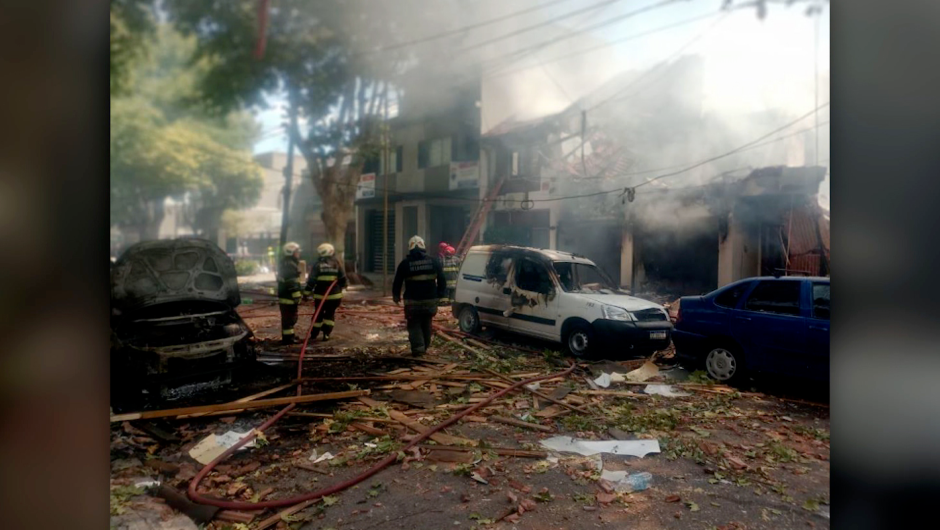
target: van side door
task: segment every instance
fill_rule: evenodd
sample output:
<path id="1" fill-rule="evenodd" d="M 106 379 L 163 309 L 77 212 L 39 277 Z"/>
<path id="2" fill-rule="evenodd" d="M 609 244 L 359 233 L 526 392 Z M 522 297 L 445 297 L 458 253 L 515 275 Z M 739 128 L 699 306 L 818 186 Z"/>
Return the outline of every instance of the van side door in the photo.
<path id="1" fill-rule="evenodd" d="M 559 340 L 558 303 L 558 288 L 545 264 L 524 256 L 514 262 L 511 277 L 510 302 L 514 310 L 509 319 L 510 330 L 555 341 Z"/>
<path id="2" fill-rule="evenodd" d="M 475 253 L 471 252 L 465 259 L 458 274 L 456 297 L 457 302 L 471 304 L 476 308 L 481 322 L 486 325 L 504 328 L 508 329 L 507 318 L 503 313 L 510 308 L 508 292 L 509 274 L 512 260 L 509 256 L 498 253 Z"/>

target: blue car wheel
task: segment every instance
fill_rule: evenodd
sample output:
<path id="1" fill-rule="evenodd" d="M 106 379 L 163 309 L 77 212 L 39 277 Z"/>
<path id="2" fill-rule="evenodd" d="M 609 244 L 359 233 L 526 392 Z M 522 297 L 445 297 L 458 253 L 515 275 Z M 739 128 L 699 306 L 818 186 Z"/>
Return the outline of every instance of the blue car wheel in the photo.
<path id="1" fill-rule="evenodd" d="M 706 356 L 705 361 L 705 366 L 708 373 L 712 378 L 720 382 L 728 383 L 739 379 L 743 373 L 744 369 L 741 357 L 735 350 L 723 346 L 719 346 L 711 349 Z"/>

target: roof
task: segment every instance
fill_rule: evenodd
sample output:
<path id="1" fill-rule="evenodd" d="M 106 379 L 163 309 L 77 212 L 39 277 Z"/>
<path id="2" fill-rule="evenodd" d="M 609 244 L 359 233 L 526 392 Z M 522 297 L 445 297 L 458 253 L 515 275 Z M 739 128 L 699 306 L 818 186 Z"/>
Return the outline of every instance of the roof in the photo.
<path id="1" fill-rule="evenodd" d="M 533 130 L 540 126 L 550 124 L 553 119 L 560 114 L 552 114 L 527 120 L 516 121 L 514 116 L 506 119 L 485 132 L 482 136 L 484 138 L 494 137 L 512 133 L 521 133 Z"/>

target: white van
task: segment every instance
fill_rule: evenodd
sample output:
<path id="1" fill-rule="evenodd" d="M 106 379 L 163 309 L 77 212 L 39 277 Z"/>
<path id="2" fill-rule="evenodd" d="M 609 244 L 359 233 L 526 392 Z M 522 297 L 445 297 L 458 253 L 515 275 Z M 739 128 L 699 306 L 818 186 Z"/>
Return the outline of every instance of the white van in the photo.
<path id="1" fill-rule="evenodd" d="M 644 355 L 668 347 L 672 328 L 668 315 L 663 307 L 652 302 L 631 296 L 622 291 L 590 260 L 564 252 L 511 246 L 476 246 L 470 248 L 461 266 L 457 282 L 454 309 L 461 330 L 468 333 L 476 332 L 484 325 L 561 343 L 575 356 L 584 357 L 603 352 L 606 358 L 629 357 Z"/>

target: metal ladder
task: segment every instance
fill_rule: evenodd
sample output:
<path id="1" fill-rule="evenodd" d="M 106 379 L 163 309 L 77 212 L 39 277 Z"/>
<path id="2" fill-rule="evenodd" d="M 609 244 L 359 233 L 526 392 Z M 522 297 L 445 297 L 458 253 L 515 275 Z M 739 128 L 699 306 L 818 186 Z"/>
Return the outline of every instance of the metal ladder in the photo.
<path id="1" fill-rule="evenodd" d="M 469 227 L 462 237 L 456 249 L 456 255 L 462 259 L 471 245 L 475 242 L 483 222 L 490 210 L 506 179 L 503 175 L 490 190 L 487 196 L 479 206 Z"/>

